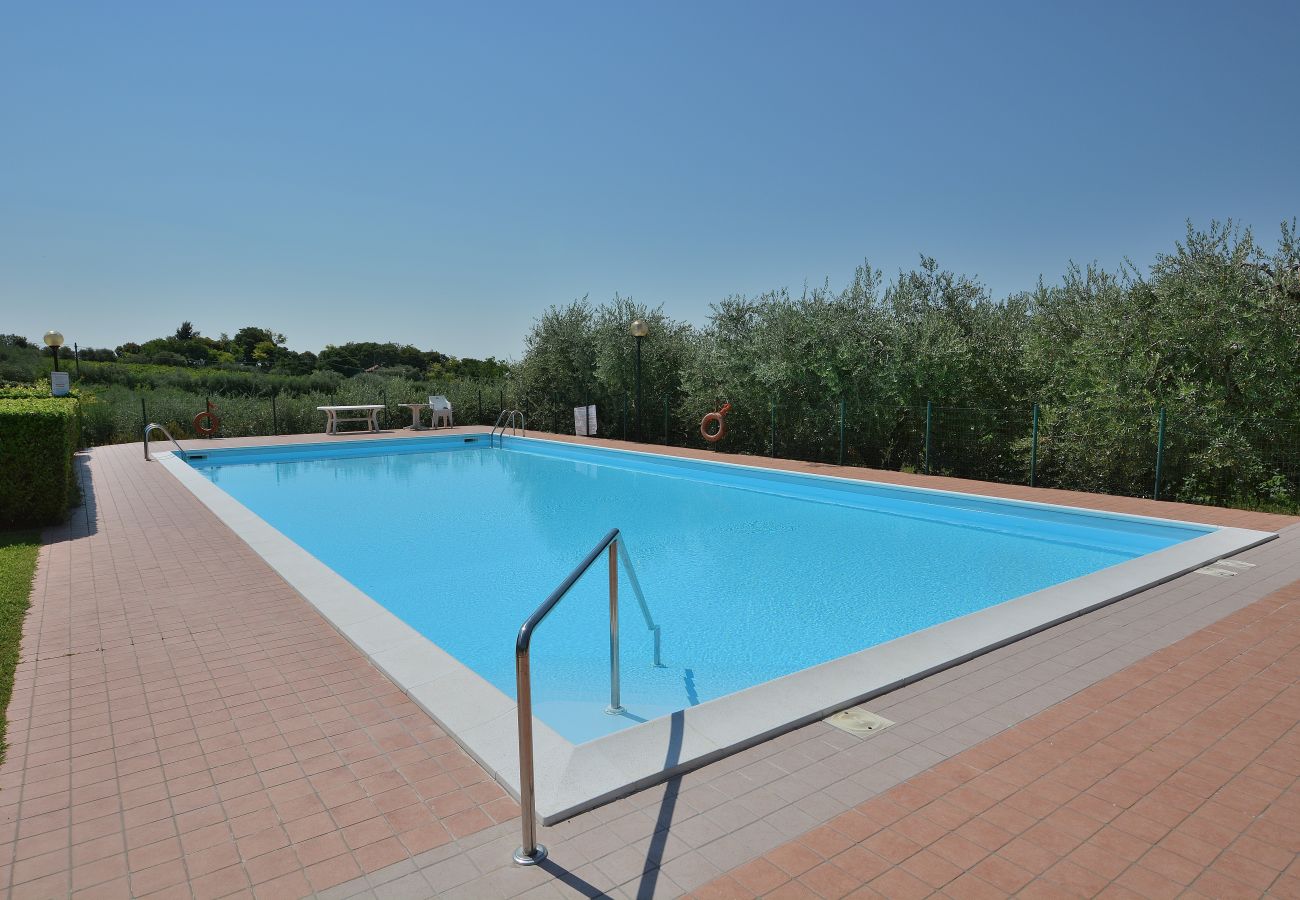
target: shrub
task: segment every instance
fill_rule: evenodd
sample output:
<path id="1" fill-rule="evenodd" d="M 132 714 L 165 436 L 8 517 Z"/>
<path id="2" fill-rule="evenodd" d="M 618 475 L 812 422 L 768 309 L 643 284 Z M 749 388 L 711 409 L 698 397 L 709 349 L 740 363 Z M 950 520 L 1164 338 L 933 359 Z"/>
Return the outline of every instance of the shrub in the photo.
<path id="1" fill-rule="evenodd" d="M 54 524 L 62 520 L 77 495 L 72 457 L 77 447 L 76 400 L 44 397 L 19 399 L 0 399 L 0 528 L 28 525 Z"/>
<path id="2" fill-rule="evenodd" d="M 0 335 L 0 380 L 30 381 L 35 379 L 44 368 L 41 350 L 27 342 L 25 338 L 17 335 Z"/>
<path id="3" fill-rule="evenodd" d="M 42 399 L 51 397 L 50 381 L 46 380 L 30 384 L 0 384 L 0 400 L 11 399 Z"/>

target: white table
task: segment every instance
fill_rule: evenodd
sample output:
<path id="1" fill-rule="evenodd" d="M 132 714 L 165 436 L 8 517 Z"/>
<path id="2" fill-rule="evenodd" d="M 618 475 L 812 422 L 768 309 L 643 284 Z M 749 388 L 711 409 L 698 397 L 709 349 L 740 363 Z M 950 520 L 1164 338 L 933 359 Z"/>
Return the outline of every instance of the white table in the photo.
<path id="1" fill-rule="evenodd" d="M 401 405 L 411 409 L 412 419 L 412 423 L 410 427 L 413 430 L 426 430 L 425 426 L 422 425 L 420 416 L 423 409 L 429 408 L 429 404 L 425 403 L 406 403 Z"/>
<path id="2" fill-rule="evenodd" d="M 317 410 L 325 412 L 327 417 L 325 430 L 325 434 L 338 434 L 337 427 L 340 422 L 364 422 L 368 424 L 368 430 L 374 432 L 378 431 L 378 412 L 384 408 L 382 404 L 370 404 L 368 405 L 350 405 L 318 406 Z M 363 414 L 352 417 L 340 417 L 339 413 L 348 413 L 353 412 Z"/>

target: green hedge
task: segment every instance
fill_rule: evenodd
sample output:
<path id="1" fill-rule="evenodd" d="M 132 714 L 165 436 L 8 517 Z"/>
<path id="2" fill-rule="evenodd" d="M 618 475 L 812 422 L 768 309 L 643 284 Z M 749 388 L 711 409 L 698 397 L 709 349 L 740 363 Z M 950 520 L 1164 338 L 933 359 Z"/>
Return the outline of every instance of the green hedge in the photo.
<path id="1" fill-rule="evenodd" d="M 61 521 L 78 496 L 72 459 L 77 446 L 76 400 L 46 397 L 22 399 L 0 399 L 0 528 L 30 525 L 54 524 Z"/>
<path id="2" fill-rule="evenodd" d="M 15 399 L 42 399 L 51 397 L 50 381 L 46 380 L 32 383 L 0 383 L 0 400 Z"/>

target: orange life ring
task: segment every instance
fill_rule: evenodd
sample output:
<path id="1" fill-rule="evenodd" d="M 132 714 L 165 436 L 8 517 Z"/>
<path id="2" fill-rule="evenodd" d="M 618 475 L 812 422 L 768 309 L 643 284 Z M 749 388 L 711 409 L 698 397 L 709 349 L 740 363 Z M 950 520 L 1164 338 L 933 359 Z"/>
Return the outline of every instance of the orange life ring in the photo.
<path id="1" fill-rule="evenodd" d="M 192 422 L 195 432 L 204 436 L 210 436 L 214 434 L 220 426 L 220 420 L 210 409 L 199 413 L 193 418 Z M 207 420 L 205 425 L 203 420 Z"/>
<path id="2" fill-rule="evenodd" d="M 703 417 L 700 424 L 700 432 L 702 437 L 710 443 L 715 443 L 725 437 L 726 429 L 725 416 L 732 408 L 730 403 L 726 403 L 716 412 L 710 412 Z M 709 432 L 709 425 L 715 422 L 718 424 L 716 432 Z"/>

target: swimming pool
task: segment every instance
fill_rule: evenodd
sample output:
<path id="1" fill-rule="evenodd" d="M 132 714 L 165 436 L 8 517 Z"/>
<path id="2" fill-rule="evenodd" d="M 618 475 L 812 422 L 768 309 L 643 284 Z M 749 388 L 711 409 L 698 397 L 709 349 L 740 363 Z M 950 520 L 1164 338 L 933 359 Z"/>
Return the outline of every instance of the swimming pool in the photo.
<path id="1" fill-rule="evenodd" d="M 610 528 L 619 527 L 650 616 L 662 634 L 661 665 L 654 665 L 654 641 L 623 573 L 621 637 L 623 715 L 607 715 L 609 677 L 606 575 L 602 566 L 586 575 L 536 634 L 532 666 L 535 715 L 571 750 L 604 745 L 613 750 L 617 732 L 650 732 L 674 713 L 730 704 L 764 686 L 782 721 L 794 722 L 868 692 L 862 684 L 844 684 L 841 697 L 810 700 L 787 695 L 799 675 L 875 654 L 878 672 L 896 671 L 880 662 L 902 647 L 916 674 L 1120 596 L 1268 536 L 1258 533 L 785 472 L 756 467 L 513 437 L 492 448 L 484 435 L 220 450 L 192 455 L 187 468 L 375 602 L 452 660 L 463 683 L 484 681 L 508 700 L 514 698 L 514 639 L 521 623 Z M 422 684 L 416 638 L 409 637 L 412 652 L 394 665 L 410 686 Z M 374 647 L 381 666 L 388 647 Z"/>

